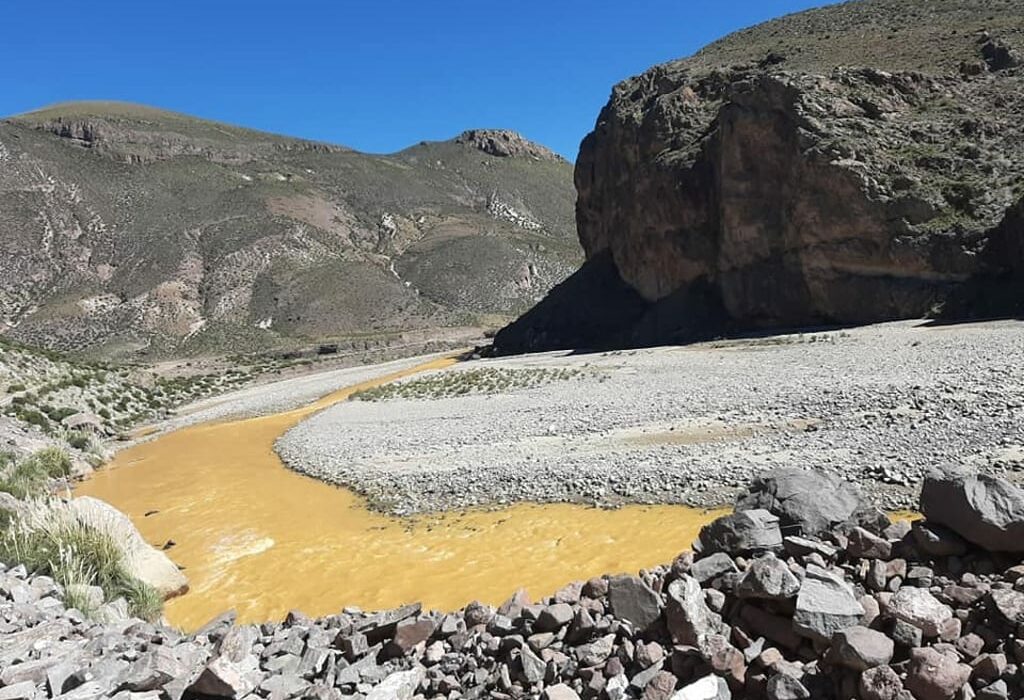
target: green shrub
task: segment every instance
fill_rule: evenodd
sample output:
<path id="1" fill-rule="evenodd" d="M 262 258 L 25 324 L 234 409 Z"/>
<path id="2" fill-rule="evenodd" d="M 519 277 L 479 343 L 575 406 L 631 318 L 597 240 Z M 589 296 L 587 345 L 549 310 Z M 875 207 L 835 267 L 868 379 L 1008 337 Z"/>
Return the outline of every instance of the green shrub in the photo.
<path id="1" fill-rule="evenodd" d="M 22 392 L 26 390 L 26 386 L 21 383 L 16 383 L 8 386 L 7 393 L 15 393 Z"/>
<path id="2" fill-rule="evenodd" d="M 68 407 L 63 407 L 55 408 L 50 406 L 41 407 L 42 409 L 52 421 L 59 423 L 66 418 L 81 412 L 77 409 Z"/>
<path id="3" fill-rule="evenodd" d="M 39 427 L 45 431 L 50 429 L 50 420 L 42 413 L 33 409 L 22 409 L 16 416 L 22 421 Z"/>
<path id="4" fill-rule="evenodd" d="M 84 587 L 88 585 L 78 580 L 65 580 L 63 581 L 58 581 L 64 589 L 63 602 L 68 609 L 75 609 L 81 612 L 88 618 L 93 618 L 97 611 L 95 603 Z"/>
<path id="5" fill-rule="evenodd" d="M 70 433 L 67 439 L 68 444 L 73 448 L 77 450 L 84 451 L 88 449 L 91 444 L 91 440 L 88 436 L 81 433 Z"/>
<path id="6" fill-rule="evenodd" d="M 0 457 L 0 490 L 9 493 L 19 499 L 40 497 L 48 493 L 50 479 L 62 478 L 70 475 L 72 465 L 70 457 L 65 451 L 55 447 L 47 447 L 17 462 L 11 453 L 3 453 Z"/>
<path id="7" fill-rule="evenodd" d="M 162 615 L 164 600 L 161 594 L 151 586 L 135 578 L 129 577 L 119 587 L 118 592 L 127 600 L 130 614 L 147 621 L 155 621 Z"/>
<path id="8" fill-rule="evenodd" d="M 102 418 L 106 420 L 111 419 L 112 415 L 111 411 L 106 408 L 102 408 L 98 411 L 98 415 Z"/>

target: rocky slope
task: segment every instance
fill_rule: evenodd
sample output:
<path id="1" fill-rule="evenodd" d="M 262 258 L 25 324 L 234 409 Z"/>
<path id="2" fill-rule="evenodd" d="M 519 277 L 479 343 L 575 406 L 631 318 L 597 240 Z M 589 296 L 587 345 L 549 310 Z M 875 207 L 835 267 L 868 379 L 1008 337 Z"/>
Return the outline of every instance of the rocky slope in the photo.
<path id="1" fill-rule="evenodd" d="M 370 700 L 542 698 L 546 700 L 727 700 L 731 698 L 901 700 L 1002 699 L 1023 697 L 1024 647 L 1016 632 L 1024 621 L 1024 573 L 1018 529 L 1024 513 L 1024 493 L 1000 480 L 949 473 L 933 474 L 921 495 L 926 522 L 896 522 L 860 504 L 856 489 L 847 482 L 786 469 L 752 483 L 732 513 L 703 528 L 693 550 L 638 576 L 617 574 L 575 582 L 536 604 L 521 590 L 498 608 L 475 602 L 454 613 L 426 612 L 417 604 L 370 614 L 352 607 L 316 621 L 294 611 L 283 622 L 238 626 L 229 612 L 190 635 L 128 617 L 114 605 L 107 606 L 105 621 L 93 621 L 61 601 L 68 594 L 60 584 L 19 567 L 0 567 L 0 694 L 5 700 L 117 698 L 122 700 L 201 698 L 366 698 Z"/>
<path id="2" fill-rule="evenodd" d="M 578 235 L 588 258 L 585 267 L 524 318 L 499 335 L 495 346 L 502 352 L 592 345 L 636 345 L 688 339 L 737 329 L 859 323 L 945 312 L 954 315 L 1018 312 L 1024 261 L 1020 244 L 1024 151 L 1021 129 L 1024 43 L 1024 3 L 1017 1 L 942 0 L 916 4 L 901 0 L 861 0 L 783 18 L 727 37 L 689 58 L 661 65 L 616 86 L 593 131 L 582 144 L 576 167 Z"/>
<path id="3" fill-rule="evenodd" d="M 409 330 L 479 323 L 520 313 L 577 266 L 579 254 L 573 240 L 571 166 L 553 153 L 508 131 L 473 131 L 449 142 L 423 143 L 396 154 L 376 156 L 328 145 L 261 133 L 140 106 L 109 103 L 73 103 L 0 121 L 0 330 L 20 340 L 56 349 L 87 350 L 99 355 L 178 354 L 211 350 L 255 350 L 328 338 L 338 342 Z"/>

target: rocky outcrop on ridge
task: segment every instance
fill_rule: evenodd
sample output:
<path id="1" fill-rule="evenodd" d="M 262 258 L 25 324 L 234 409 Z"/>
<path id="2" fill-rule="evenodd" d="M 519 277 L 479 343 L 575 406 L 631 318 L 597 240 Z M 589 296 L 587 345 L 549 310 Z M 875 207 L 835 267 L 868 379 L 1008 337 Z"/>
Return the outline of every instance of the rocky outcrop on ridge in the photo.
<path id="1" fill-rule="evenodd" d="M 592 133 L 583 142 L 576 164 L 578 236 L 587 256 L 586 269 L 597 265 L 606 286 L 627 286 L 628 314 L 611 304 L 617 326 L 610 332 L 580 322 L 603 314 L 604 300 L 593 306 L 571 279 L 495 339 L 498 352 L 577 347 L 641 345 L 692 339 L 743 329 L 860 323 L 937 314 L 956 315 L 1020 312 L 1019 280 L 1024 271 L 1019 213 L 1024 177 L 1021 124 L 1023 75 L 1019 62 L 1024 3 L 1011 1 L 992 4 L 953 0 L 912 5 L 900 0 L 860 0 L 778 20 L 724 39 L 688 59 L 661 65 L 616 86 Z M 645 302 L 639 309 L 631 304 L 634 293 Z"/>
<path id="2" fill-rule="evenodd" d="M 669 564 L 633 575 L 609 575 L 571 584 L 536 604 L 521 590 L 496 609 L 476 602 L 453 614 L 426 612 L 417 604 L 371 614 L 352 608 L 314 621 L 295 611 L 280 623 L 239 626 L 229 612 L 190 635 L 116 614 L 99 623 L 61 605 L 61 587 L 45 577 L 32 577 L 20 567 L 0 572 L 0 697 L 9 700 L 43 698 L 359 698 L 401 700 L 416 698 L 495 698 L 692 700 L 720 698 L 911 700 L 1024 698 L 1024 647 L 1017 633 L 1024 620 L 1024 567 L 1019 554 L 988 550 L 968 542 L 968 533 L 932 521 L 896 522 L 858 503 L 841 523 L 828 500 L 787 503 L 786 492 L 822 493 L 836 485 L 811 472 L 788 472 L 762 479 L 747 497 L 773 496 L 704 527 L 694 549 Z M 938 472 L 926 483 L 934 509 L 960 509 L 965 517 L 1011 516 L 1003 496 L 1022 497 L 1012 486 L 998 480 L 969 481 Z M 978 496 L 973 505 L 960 503 L 954 494 L 966 488 Z M 856 497 L 844 486 L 842 499 Z"/>
<path id="3" fill-rule="evenodd" d="M 544 146 L 530 141 L 515 131 L 486 129 L 474 129 L 465 131 L 454 139 L 454 143 L 472 146 L 490 155 L 501 157 L 526 158 L 564 162 L 563 158 Z"/>

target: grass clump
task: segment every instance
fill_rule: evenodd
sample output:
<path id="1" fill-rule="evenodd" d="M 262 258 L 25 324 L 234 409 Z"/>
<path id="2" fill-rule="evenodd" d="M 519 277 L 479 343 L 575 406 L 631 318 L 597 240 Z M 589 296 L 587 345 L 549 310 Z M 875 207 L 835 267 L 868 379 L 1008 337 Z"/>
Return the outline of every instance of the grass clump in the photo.
<path id="1" fill-rule="evenodd" d="M 33 462 L 51 478 L 63 478 L 71 475 L 72 464 L 71 457 L 67 452 L 60 448 L 51 446 L 37 451 L 25 461 Z"/>
<path id="2" fill-rule="evenodd" d="M 70 476 L 72 464 L 70 456 L 62 449 L 55 447 L 49 447 L 38 451 L 30 456 L 18 461 L 11 453 L 0 453 L 0 491 L 8 493 L 21 500 L 40 497 L 48 494 L 51 480 Z"/>
<path id="3" fill-rule="evenodd" d="M 131 615 L 153 621 L 162 613 L 162 597 L 155 589 L 132 576 L 125 565 L 123 549 L 109 533 L 82 521 L 63 502 L 38 500 L 26 503 L 26 511 L 9 524 L 0 536 L 0 560 L 13 565 L 22 564 L 32 573 L 50 576 L 65 588 L 65 605 L 78 608 L 84 613 L 93 615 L 96 611 L 87 587 L 96 586 L 102 589 L 105 602 L 124 597 Z"/>

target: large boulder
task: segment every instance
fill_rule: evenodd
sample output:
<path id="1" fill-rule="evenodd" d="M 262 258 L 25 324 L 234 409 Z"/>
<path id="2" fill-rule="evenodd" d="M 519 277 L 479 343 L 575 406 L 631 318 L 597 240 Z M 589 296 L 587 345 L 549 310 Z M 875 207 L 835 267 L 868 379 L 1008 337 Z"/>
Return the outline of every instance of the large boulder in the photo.
<path id="1" fill-rule="evenodd" d="M 737 510 L 765 509 L 778 517 L 785 534 L 821 535 L 838 525 L 852 522 L 861 505 L 860 493 L 855 486 L 837 477 L 800 469 L 781 469 L 762 476 L 753 481 L 745 494 L 739 498 L 736 506 Z"/>
<path id="2" fill-rule="evenodd" d="M 745 554 L 751 552 L 772 551 L 782 549 L 782 534 L 779 527 L 779 518 L 766 510 L 754 509 L 735 513 L 720 517 L 702 528 L 693 546 L 695 551 L 705 556 L 717 553 L 725 553 L 731 555 Z"/>
<path id="3" fill-rule="evenodd" d="M 188 580 L 175 564 L 164 553 L 148 544 L 126 515 L 109 504 L 93 497 L 83 496 L 69 502 L 68 507 L 72 515 L 79 521 L 109 535 L 122 551 L 126 567 L 129 574 L 152 587 L 166 598 L 184 594 L 188 589 Z"/>
<path id="4" fill-rule="evenodd" d="M 971 473 L 956 468 L 935 472 L 927 476 L 922 487 L 920 503 L 921 510 L 929 522 L 944 525 L 965 539 L 989 551 L 1024 552 L 1024 492 L 1004 479 Z"/>

